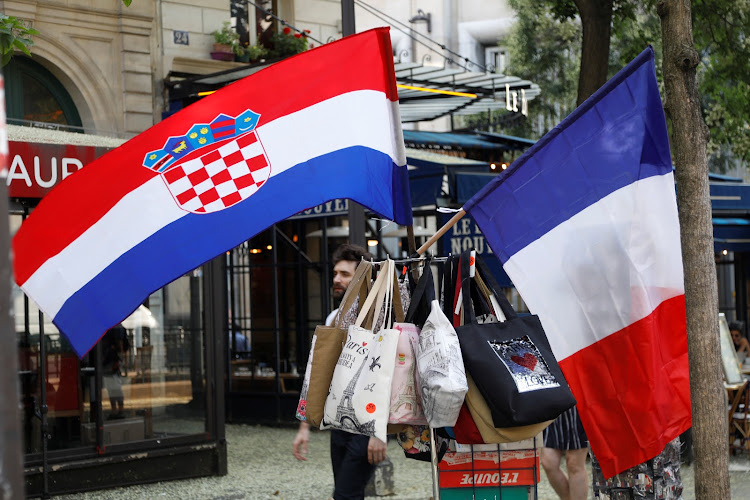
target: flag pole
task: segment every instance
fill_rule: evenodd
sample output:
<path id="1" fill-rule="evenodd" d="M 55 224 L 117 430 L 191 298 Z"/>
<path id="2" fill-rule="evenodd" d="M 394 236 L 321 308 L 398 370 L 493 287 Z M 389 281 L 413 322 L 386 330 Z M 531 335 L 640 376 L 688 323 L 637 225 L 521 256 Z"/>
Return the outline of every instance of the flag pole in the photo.
<path id="1" fill-rule="evenodd" d="M 417 250 L 417 254 L 421 255 L 431 246 L 442 236 L 466 214 L 465 210 L 462 208 L 444 225 L 438 230 L 436 234 L 431 237 Z"/>

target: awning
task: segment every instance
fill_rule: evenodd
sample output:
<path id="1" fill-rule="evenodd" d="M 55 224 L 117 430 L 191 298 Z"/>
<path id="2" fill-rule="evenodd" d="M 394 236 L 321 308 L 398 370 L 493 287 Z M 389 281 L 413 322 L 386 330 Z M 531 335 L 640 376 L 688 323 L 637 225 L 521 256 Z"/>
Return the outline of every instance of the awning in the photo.
<path id="1" fill-rule="evenodd" d="M 412 148 L 425 147 L 431 147 L 441 149 L 457 149 L 461 150 L 470 149 L 476 149 L 502 151 L 509 150 L 504 145 L 487 140 L 482 135 L 478 134 L 421 131 L 409 130 L 403 131 L 405 145 Z"/>
<path id="2" fill-rule="evenodd" d="M 722 215 L 750 214 L 750 185 L 731 182 L 709 182 L 711 206 L 714 211 L 720 210 Z"/>
<path id="3" fill-rule="evenodd" d="M 736 217 L 730 218 L 712 217 L 714 241 L 714 248 L 716 253 L 726 250 L 736 252 L 746 252 L 750 251 L 750 220 Z"/>
<path id="4" fill-rule="evenodd" d="M 469 115 L 483 112 L 500 113 L 524 111 L 528 102 L 540 94 L 540 89 L 538 85 L 518 77 L 497 73 L 477 72 L 467 71 L 457 67 L 433 66 L 415 62 L 402 62 L 394 61 L 396 79 L 398 84 L 450 92 L 457 92 L 477 95 L 476 97 L 452 96 L 431 93 L 420 90 L 399 88 L 399 98 L 401 118 L 404 123 L 432 120 L 447 115 Z"/>
<path id="5" fill-rule="evenodd" d="M 477 97 L 453 96 L 421 90 L 398 88 L 401 119 L 404 123 L 432 120 L 449 114 L 468 115 L 482 112 L 503 113 L 520 113 L 524 111 L 528 102 L 541 93 L 539 86 L 521 78 L 497 73 L 473 72 L 458 68 L 425 65 L 421 63 L 401 62 L 394 60 L 397 84 L 433 90 L 471 94 Z M 193 74 L 182 71 L 170 71 L 165 81 L 169 94 L 170 103 L 180 103 L 182 99 L 194 100 L 198 98 L 198 93 L 220 89 L 228 84 L 261 70 L 271 64 L 267 63 L 248 65 L 207 74 Z"/>
<path id="6" fill-rule="evenodd" d="M 444 185 L 447 174 L 448 178 L 453 171 L 469 171 L 482 172 L 487 171 L 489 167 L 487 163 L 469 159 L 435 153 L 425 150 L 407 148 L 406 151 L 412 208 L 437 205 L 437 199 L 445 192 L 449 192 L 451 197 L 453 197 L 452 189 Z"/>

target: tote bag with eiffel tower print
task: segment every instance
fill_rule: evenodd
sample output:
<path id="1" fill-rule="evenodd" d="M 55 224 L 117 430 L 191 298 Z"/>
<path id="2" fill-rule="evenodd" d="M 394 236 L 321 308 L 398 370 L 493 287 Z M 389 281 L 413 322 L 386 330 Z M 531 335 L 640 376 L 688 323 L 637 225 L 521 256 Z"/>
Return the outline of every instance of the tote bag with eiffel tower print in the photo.
<path id="1" fill-rule="evenodd" d="M 392 379 L 395 363 L 399 332 L 392 328 L 392 287 L 394 276 L 393 261 L 388 260 L 384 264 L 362 308 L 355 324 L 349 327 L 348 335 L 335 369 L 325 406 L 321 429 L 338 429 L 357 434 L 373 436 L 386 443 Z M 383 305 L 386 309 L 384 328 L 374 333 L 370 326 L 373 316 L 377 316 Z"/>
<path id="2" fill-rule="evenodd" d="M 391 393 L 389 423 L 396 424 L 427 425 L 427 421 L 424 415 L 420 399 L 416 361 L 416 346 L 419 341 L 420 328 L 412 323 L 396 323 L 393 328 L 400 332 L 397 349 Z"/>

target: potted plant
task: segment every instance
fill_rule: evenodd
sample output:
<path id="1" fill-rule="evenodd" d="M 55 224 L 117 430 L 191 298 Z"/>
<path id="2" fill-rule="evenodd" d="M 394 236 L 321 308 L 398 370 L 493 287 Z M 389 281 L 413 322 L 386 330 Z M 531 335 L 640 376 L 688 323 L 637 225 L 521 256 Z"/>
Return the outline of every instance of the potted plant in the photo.
<path id="1" fill-rule="evenodd" d="M 268 54 L 268 49 L 261 45 L 256 44 L 251 46 L 246 47 L 245 51 L 246 51 L 248 58 L 249 62 L 256 62 L 265 58 Z"/>
<path id="2" fill-rule="evenodd" d="M 239 44 L 236 46 L 234 51 L 235 55 L 235 61 L 239 62 L 254 63 L 264 58 L 268 53 L 268 49 L 259 44 L 251 45 L 247 42 L 243 44 Z"/>
<path id="3" fill-rule="evenodd" d="M 247 48 L 239 44 L 233 47 L 234 55 L 235 55 L 234 60 L 237 62 L 244 62 L 246 63 L 250 61 L 249 54 Z"/>
<path id="4" fill-rule="evenodd" d="M 307 50 L 308 46 L 308 41 L 307 34 L 310 30 L 305 30 L 301 33 L 292 33 L 292 29 L 287 26 L 283 28 L 282 32 L 273 34 L 271 40 L 273 48 L 270 52 L 270 56 L 277 58 L 285 57 L 297 54 Z"/>
<path id="5" fill-rule="evenodd" d="M 229 22 L 225 21 L 222 28 L 213 32 L 213 34 L 215 41 L 211 55 L 212 59 L 230 61 L 234 59 L 236 53 L 235 50 L 236 47 L 243 49 L 239 45 L 239 34 L 232 29 Z"/>

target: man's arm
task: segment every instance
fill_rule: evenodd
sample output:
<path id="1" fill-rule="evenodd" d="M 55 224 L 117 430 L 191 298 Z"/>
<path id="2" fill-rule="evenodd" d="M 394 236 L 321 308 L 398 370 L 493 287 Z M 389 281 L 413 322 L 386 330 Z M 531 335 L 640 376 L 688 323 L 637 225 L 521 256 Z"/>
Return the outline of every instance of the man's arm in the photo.
<path id="1" fill-rule="evenodd" d="M 293 454 L 296 459 L 303 461 L 307 460 L 306 456 L 308 452 L 309 434 L 310 425 L 305 422 L 301 422 L 299 428 L 298 432 L 293 441 Z"/>

